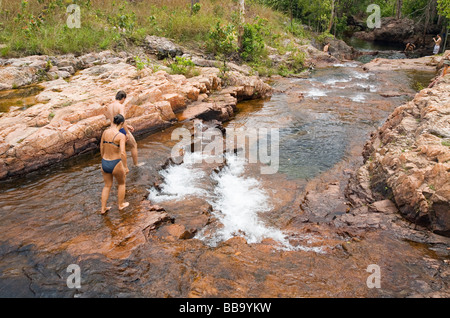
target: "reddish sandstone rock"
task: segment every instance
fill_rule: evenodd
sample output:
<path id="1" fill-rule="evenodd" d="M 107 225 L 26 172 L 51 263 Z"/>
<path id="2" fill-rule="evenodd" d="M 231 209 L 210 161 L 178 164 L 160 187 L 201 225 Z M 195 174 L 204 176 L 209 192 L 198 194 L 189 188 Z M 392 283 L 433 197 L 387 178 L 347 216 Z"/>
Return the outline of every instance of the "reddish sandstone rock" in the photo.
<path id="1" fill-rule="evenodd" d="M 370 204 L 371 208 L 380 212 L 391 213 L 398 209 L 405 218 L 420 225 L 426 226 L 436 233 L 450 237 L 450 149 L 449 145 L 450 139 L 450 80 L 449 76 L 439 81 L 434 88 L 422 90 L 412 101 L 396 109 L 389 117 L 385 124 L 373 134 L 364 151 L 365 165 L 358 170 L 358 191 L 366 194 L 361 196 Z M 387 201 L 381 201 L 386 197 L 392 198 L 395 203 L 395 207 Z"/>
<path id="2" fill-rule="evenodd" d="M 166 94 L 162 96 L 163 100 L 168 101 L 170 104 L 174 113 L 178 112 L 185 108 L 186 106 L 186 102 L 184 96 L 180 95 L 176 93 L 171 93 L 173 94 Z"/>
<path id="3" fill-rule="evenodd" d="M 170 75 L 164 71 L 152 72 L 150 68 L 139 71 L 133 66 L 125 63 L 126 55 L 117 55 L 107 51 L 78 57 L 68 56 L 53 59 L 59 71 L 63 68 L 84 69 L 73 76 L 69 83 L 61 79 L 42 83 L 44 90 L 35 98 L 39 103 L 23 111 L 18 110 L 3 114 L 0 118 L 0 178 L 6 177 L 34 170 L 84 152 L 97 149 L 101 135 L 110 123 L 105 114 L 106 107 L 113 101 L 117 90 L 125 90 L 129 97 L 126 107 L 126 121 L 134 127 L 136 135 L 154 131 L 169 126 L 176 118 L 175 113 L 181 111 L 192 102 L 194 107 L 186 109 L 189 118 L 203 118 L 227 121 L 233 116 L 237 100 L 268 97 L 271 93 L 271 87 L 256 77 L 248 77 L 235 71 L 230 73 L 230 80 L 235 88 L 232 94 L 226 93 L 216 95 L 210 104 L 195 104 L 202 93 L 202 101 L 207 99 L 207 94 L 220 90 L 223 84 L 217 68 L 209 67 L 200 69 L 200 75 L 189 79 L 182 75 Z M 37 68 L 44 67 L 49 57 L 32 57 L 23 59 L 12 59 L 8 67 L 19 69 L 30 66 Z"/>

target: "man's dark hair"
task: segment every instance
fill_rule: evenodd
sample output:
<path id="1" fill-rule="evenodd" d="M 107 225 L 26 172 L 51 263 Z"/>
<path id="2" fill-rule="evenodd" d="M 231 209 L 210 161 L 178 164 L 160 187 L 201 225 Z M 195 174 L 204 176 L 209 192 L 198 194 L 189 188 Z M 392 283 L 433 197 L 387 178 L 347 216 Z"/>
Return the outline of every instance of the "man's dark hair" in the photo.
<path id="1" fill-rule="evenodd" d="M 124 115 L 119 114 L 115 116 L 113 120 L 113 123 L 116 125 L 121 125 L 119 124 L 124 123 L 125 119 L 123 116 Z"/>
<path id="2" fill-rule="evenodd" d="M 127 95 L 124 91 L 119 91 L 116 95 L 116 100 L 120 100 L 119 101 L 124 99 L 128 96 Z"/>

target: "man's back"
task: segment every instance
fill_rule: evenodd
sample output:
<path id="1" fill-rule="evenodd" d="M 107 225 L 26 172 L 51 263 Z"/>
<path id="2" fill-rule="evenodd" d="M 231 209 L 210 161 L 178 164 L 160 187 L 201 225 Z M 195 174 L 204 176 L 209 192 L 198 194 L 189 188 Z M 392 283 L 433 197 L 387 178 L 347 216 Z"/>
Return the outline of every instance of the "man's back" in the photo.
<path id="1" fill-rule="evenodd" d="M 112 120 L 110 121 L 112 122 L 115 116 L 119 114 L 123 115 L 125 117 L 124 109 L 124 105 L 120 103 L 120 102 L 116 100 L 108 106 L 107 112 L 106 114 L 108 119 Z"/>

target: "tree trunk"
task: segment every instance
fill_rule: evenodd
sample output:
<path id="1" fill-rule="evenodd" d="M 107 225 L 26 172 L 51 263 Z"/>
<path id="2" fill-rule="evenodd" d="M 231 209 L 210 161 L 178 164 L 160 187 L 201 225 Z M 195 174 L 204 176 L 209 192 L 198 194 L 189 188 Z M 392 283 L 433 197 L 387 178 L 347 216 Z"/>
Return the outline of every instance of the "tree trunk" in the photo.
<path id="1" fill-rule="evenodd" d="M 445 53 L 448 42 L 448 34 L 450 30 L 450 29 L 449 25 L 446 29 L 446 34 L 444 42 L 443 51 Z"/>
<path id="2" fill-rule="evenodd" d="M 423 45 L 426 45 L 425 41 L 429 26 L 430 22 L 431 12 L 431 1 L 429 1 L 427 5 L 427 7 L 425 11 L 425 22 L 423 35 L 422 42 Z"/>
<path id="3" fill-rule="evenodd" d="M 242 49 L 243 41 L 244 30 L 245 18 L 245 0 L 239 0 L 239 18 L 238 37 L 238 46 L 241 50 Z"/>
<path id="4" fill-rule="evenodd" d="M 332 0 L 331 17 L 328 28 L 328 32 L 330 33 L 334 22 L 335 12 L 335 0 Z"/>
<path id="5" fill-rule="evenodd" d="M 397 0 L 397 8 L 396 17 L 397 19 L 401 19 L 402 15 L 402 10 L 403 0 Z"/>

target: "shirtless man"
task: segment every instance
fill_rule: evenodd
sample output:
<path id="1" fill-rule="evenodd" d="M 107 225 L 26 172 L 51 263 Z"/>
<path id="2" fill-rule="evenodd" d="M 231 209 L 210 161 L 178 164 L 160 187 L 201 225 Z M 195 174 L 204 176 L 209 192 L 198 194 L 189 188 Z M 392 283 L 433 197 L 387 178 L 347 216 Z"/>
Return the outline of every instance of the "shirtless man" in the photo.
<path id="1" fill-rule="evenodd" d="M 440 50 L 440 47 L 442 40 L 440 36 L 441 35 L 437 35 L 437 38 L 433 38 L 434 42 L 435 42 L 435 46 L 433 52 L 434 55 L 438 54 Z"/>
<path id="2" fill-rule="evenodd" d="M 116 95 L 114 102 L 109 105 L 107 111 L 106 115 L 111 121 L 112 124 L 114 119 L 117 114 L 121 114 L 126 119 L 125 112 L 125 106 L 124 104 L 127 97 L 126 93 L 123 91 L 119 91 Z M 119 131 L 126 136 L 127 143 L 131 148 L 131 154 L 134 165 L 138 166 L 138 155 L 137 144 L 132 132 L 134 132 L 134 128 L 125 122 L 123 128 Z"/>
<path id="3" fill-rule="evenodd" d="M 331 53 L 329 52 L 330 44 L 331 43 L 327 43 L 324 47 L 323 52 L 326 53 L 331 56 Z"/>

